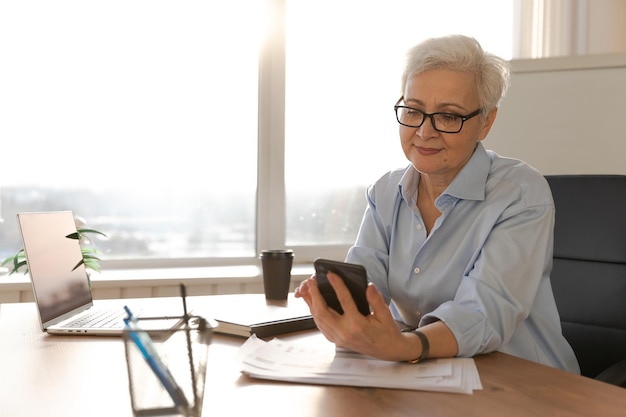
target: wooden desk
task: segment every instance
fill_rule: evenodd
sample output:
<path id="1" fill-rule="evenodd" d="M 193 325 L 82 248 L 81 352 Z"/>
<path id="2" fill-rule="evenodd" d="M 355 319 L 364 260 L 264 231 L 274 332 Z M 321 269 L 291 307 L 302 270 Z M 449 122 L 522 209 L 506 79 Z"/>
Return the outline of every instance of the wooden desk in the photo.
<path id="1" fill-rule="evenodd" d="M 234 357 L 244 339 L 216 335 L 210 348 L 204 416 L 242 416 L 309 417 L 382 416 L 387 417 L 414 416 L 582 416 L 626 416 L 626 390 L 583 377 L 499 353 L 477 357 L 476 362 L 484 389 L 471 395 L 382 389 L 303 385 L 253 380 L 240 373 Z M 0 417 L 15 417 L 132 416 L 131 412 L 123 345 L 121 338 L 49 336 L 40 331 L 33 303 L 0 305 Z M 317 331 L 310 331 L 286 336 L 282 338 L 315 343 L 327 343 Z M 211 304 L 211 298 L 232 296 L 212 296 L 208 297 L 190 297 L 190 306 Z M 234 295 L 232 302 L 241 300 Z"/>

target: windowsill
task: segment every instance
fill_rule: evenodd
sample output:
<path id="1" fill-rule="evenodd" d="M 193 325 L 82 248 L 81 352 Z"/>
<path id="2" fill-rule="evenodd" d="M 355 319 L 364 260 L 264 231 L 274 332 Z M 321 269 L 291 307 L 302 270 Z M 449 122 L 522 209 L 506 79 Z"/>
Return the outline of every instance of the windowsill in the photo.
<path id="1" fill-rule="evenodd" d="M 116 287 L 123 282 L 125 287 L 140 287 L 157 282 L 161 285 L 173 285 L 181 283 L 208 284 L 230 284 L 241 283 L 241 284 L 262 282 L 262 275 L 261 268 L 256 265 L 243 265 L 241 266 L 204 267 L 157 268 L 149 269 L 122 269 L 106 270 L 99 273 L 91 273 L 91 280 L 94 288 L 101 288 Z M 0 292 L 30 289 L 30 281 L 28 276 L 20 273 L 11 275 L 0 275 Z M 301 281 L 309 277 L 313 272 L 313 265 L 302 264 L 292 266 L 292 283 Z"/>

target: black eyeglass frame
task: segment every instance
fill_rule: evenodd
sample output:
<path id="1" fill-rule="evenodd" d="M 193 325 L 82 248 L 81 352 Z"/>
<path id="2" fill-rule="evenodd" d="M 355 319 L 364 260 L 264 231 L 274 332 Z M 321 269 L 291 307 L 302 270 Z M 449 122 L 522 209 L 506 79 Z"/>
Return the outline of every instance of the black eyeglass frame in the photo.
<path id="1" fill-rule="evenodd" d="M 482 112 L 480 108 L 475 111 L 470 113 L 466 115 L 459 115 L 454 113 L 444 112 L 426 113 L 418 109 L 412 107 L 406 106 L 400 106 L 399 103 L 404 99 L 403 95 L 396 103 L 394 106 L 394 110 L 398 123 L 404 126 L 414 128 L 418 128 L 422 126 L 427 118 L 430 118 L 433 128 L 437 131 L 444 133 L 452 133 L 450 134 L 458 133 L 461 131 L 464 125 L 464 122 L 476 116 Z M 461 117 L 461 124 L 458 130 L 454 131 L 448 131 L 439 129 L 436 125 L 435 121 L 434 116 L 440 114 L 452 116 Z M 409 125 L 401 122 L 398 116 L 398 109 L 409 109 L 423 114 L 424 116 L 422 121 L 418 126 L 413 125 Z"/>

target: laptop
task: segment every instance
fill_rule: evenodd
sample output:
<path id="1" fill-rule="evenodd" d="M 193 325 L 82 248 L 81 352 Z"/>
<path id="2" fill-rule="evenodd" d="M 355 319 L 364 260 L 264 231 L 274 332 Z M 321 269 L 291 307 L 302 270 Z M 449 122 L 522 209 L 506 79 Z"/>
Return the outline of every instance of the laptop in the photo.
<path id="1" fill-rule="evenodd" d="M 82 251 L 78 240 L 66 237 L 77 232 L 74 216 L 71 211 L 18 213 L 17 218 L 27 262 L 42 330 L 51 334 L 76 335 L 99 335 L 114 336 L 123 334 L 125 313 L 123 300 L 100 300 L 94 303 L 87 273 L 84 264 L 77 265 L 82 258 Z M 142 313 L 134 306 L 130 306 L 136 316 Z"/>

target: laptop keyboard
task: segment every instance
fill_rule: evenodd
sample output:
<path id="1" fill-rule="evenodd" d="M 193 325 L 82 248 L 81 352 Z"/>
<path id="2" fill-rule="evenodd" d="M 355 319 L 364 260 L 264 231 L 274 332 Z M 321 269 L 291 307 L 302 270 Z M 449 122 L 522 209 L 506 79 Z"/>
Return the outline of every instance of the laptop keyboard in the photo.
<path id="1" fill-rule="evenodd" d="M 88 310 L 79 317 L 73 320 L 67 322 L 61 327 L 70 328 L 106 328 L 123 327 L 123 319 L 126 315 L 125 311 L 120 308 L 119 310 L 115 309 L 109 310 L 100 310 L 94 309 L 94 311 Z"/>

